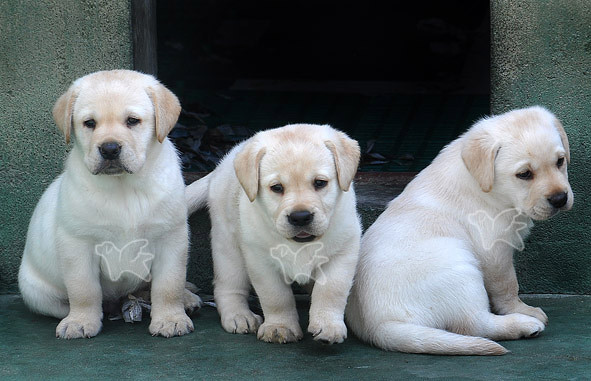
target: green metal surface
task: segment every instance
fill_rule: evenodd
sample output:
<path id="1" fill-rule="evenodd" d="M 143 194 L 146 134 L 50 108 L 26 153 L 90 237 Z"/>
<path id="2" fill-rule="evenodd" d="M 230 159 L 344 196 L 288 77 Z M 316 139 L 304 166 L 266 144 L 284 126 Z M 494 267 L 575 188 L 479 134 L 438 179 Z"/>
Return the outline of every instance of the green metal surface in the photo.
<path id="1" fill-rule="evenodd" d="M 131 68 L 132 56 L 129 2 L 116 0 L 2 0 L 0 7 L 0 180 L 0 291 L 15 290 L 18 267 L 24 246 L 28 223 L 33 210 L 43 191 L 60 172 L 67 148 L 51 117 L 52 105 L 74 79 L 97 70 L 120 68 Z"/>
<path id="2" fill-rule="evenodd" d="M 491 1 L 492 29 L 492 87 L 491 104 L 493 113 L 501 113 L 510 109 L 539 104 L 553 111 L 563 123 L 569 137 L 572 161 L 569 167 L 569 177 L 575 196 L 574 209 L 546 222 L 538 223 L 529 239 L 524 251 L 516 255 L 516 264 L 523 291 L 528 292 L 577 293 L 591 294 L 591 260 L 589 218 L 591 212 L 589 178 L 589 166 L 591 162 L 591 2 L 583 0 L 546 0 L 498 1 Z"/>
<path id="3" fill-rule="evenodd" d="M 313 341 L 308 333 L 300 343 L 282 345 L 265 343 L 257 340 L 254 335 L 237 335 L 226 333 L 221 327 L 217 313 L 212 307 L 206 307 L 194 318 L 195 332 L 179 338 L 151 337 L 148 332 L 148 321 L 134 324 L 106 321 L 101 333 L 93 339 L 59 340 L 54 337 L 57 320 L 34 315 L 27 311 L 17 296 L 0 296 L 0 378 L 5 379 L 267 379 L 331 380 L 354 379 L 517 380 L 542 380 L 589 379 L 591 375 L 591 327 L 587 319 L 591 312 L 591 297 L 526 297 L 529 303 L 543 307 L 550 317 L 550 325 L 539 338 L 501 343 L 512 352 L 501 357 L 458 357 L 419 355 L 386 352 L 367 346 L 351 336 L 343 344 L 328 346 Z M 298 302 L 302 326 L 306 328 L 308 303 L 307 298 L 300 298 Z"/>

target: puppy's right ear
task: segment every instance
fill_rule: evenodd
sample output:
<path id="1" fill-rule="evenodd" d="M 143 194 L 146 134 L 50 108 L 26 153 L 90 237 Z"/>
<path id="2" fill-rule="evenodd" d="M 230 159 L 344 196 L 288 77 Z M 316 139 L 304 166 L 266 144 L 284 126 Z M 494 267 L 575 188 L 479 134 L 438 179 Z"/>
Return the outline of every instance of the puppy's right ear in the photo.
<path id="1" fill-rule="evenodd" d="M 73 127 L 73 109 L 78 93 L 77 88 L 73 85 L 63 94 L 62 94 L 55 104 L 52 112 L 54 120 L 57 126 L 64 135 L 67 144 L 70 142 L 71 131 Z"/>
<path id="2" fill-rule="evenodd" d="M 482 132 L 474 135 L 466 137 L 461 153 L 462 159 L 466 167 L 470 173 L 476 180 L 484 192 L 490 192 L 493 186 L 495 174 L 495 159 L 500 147 L 500 143 L 496 142 L 487 132 Z"/>
<path id="3" fill-rule="evenodd" d="M 241 185 L 251 202 L 255 200 L 258 193 L 260 165 L 260 162 L 266 151 L 265 148 L 260 146 L 257 141 L 253 140 L 244 146 L 240 152 L 236 156 L 233 163 L 236 175 Z"/>

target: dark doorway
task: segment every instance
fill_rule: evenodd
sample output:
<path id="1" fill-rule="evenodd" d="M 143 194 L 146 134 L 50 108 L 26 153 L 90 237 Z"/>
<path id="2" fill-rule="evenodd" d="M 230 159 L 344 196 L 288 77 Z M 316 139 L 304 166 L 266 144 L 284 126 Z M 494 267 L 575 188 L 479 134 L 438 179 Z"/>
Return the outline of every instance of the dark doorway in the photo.
<path id="1" fill-rule="evenodd" d="M 350 6 L 338 1 L 294 1 L 179 0 L 157 3 L 157 45 L 158 77 L 180 97 L 184 111 L 178 127 L 172 136 L 183 153 L 186 169 L 199 171 L 211 170 L 222 153 L 236 142 L 259 130 L 277 127 L 290 123 L 326 123 L 344 131 L 358 140 L 364 153 L 361 170 L 376 171 L 414 172 L 423 169 L 444 145 L 455 138 L 475 121 L 489 112 L 489 67 L 490 29 L 488 0 L 457 1 L 367 2 Z"/>

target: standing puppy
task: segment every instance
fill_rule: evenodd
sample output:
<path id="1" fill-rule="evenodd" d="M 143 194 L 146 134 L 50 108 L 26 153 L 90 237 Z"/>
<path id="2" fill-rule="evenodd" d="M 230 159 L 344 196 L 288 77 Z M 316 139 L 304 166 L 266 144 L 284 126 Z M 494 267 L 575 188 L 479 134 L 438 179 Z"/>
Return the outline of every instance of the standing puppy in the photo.
<path id="1" fill-rule="evenodd" d="M 330 343 L 340 343 L 347 337 L 343 316 L 357 261 L 361 231 L 352 183 L 358 164 L 360 154 L 357 142 L 328 126 L 298 124 L 261 132 L 234 148 L 210 175 L 188 186 L 186 192 L 191 212 L 207 201 L 212 221 L 212 245 L 215 277 L 214 294 L 223 327 L 227 332 L 238 333 L 256 332 L 259 339 L 269 342 L 285 343 L 299 340 L 303 337 L 290 284 L 294 281 L 301 284 L 314 283 L 311 299 L 309 331 L 315 339 Z M 259 298 L 264 314 L 264 319 L 250 311 L 247 301 L 251 282 Z"/>
<path id="2" fill-rule="evenodd" d="M 491 340 L 506 340 L 537 336 L 547 324 L 547 317 L 541 309 L 526 305 L 518 298 L 518 285 L 513 264 L 513 248 L 522 249 L 523 241 L 534 220 L 543 220 L 572 207 L 573 195 L 567 179 L 567 164 L 570 158 L 568 140 L 562 125 L 551 113 L 540 107 L 533 107 L 482 120 L 443 150 L 426 169 L 421 172 L 389 206 L 364 235 L 356 279 L 347 308 L 347 321 L 352 331 L 363 340 L 383 349 L 417 353 L 472 355 L 498 355 L 506 353 L 506 349 Z"/>
<path id="3" fill-rule="evenodd" d="M 200 303 L 199 298 L 184 291 L 185 283 L 188 241 L 187 208 L 184 196 L 184 186 L 176 150 L 166 136 L 173 127 L 180 112 L 179 100 L 152 76 L 125 70 L 95 72 L 76 80 L 57 102 L 53 110 L 54 120 L 67 139 L 74 142 L 63 172 L 44 193 L 32 216 L 19 275 L 19 286 L 26 305 L 33 311 L 62 319 L 55 332 L 58 338 L 93 337 L 101 330 L 102 302 L 114 301 L 151 284 L 152 317 L 149 329 L 153 335 L 172 336 L 185 334 L 193 330 L 193 324 L 184 311 L 184 304 L 192 308 Z"/>

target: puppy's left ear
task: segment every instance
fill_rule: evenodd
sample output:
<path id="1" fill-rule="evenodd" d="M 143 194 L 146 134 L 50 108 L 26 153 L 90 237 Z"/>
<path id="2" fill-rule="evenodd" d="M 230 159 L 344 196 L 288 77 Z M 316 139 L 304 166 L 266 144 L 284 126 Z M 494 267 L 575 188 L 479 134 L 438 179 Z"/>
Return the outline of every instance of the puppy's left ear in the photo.
<path id="1" fill-rule="evenodd" d="M 253 139 L 246 143 L 240 152 L 235 156 L 233 164 L 236 175 L 241 185 L 251 202 L 255 200 L 258 193 L 259 182 L 260 164 L 262 158 L 266 152 L 265 148 L 260 146 L 256 140 Z"/>
<path id="2" fill-rule="evenodd" d="M 564 128 L 561 122 L 556 118 L 554 118 L 554 125 L 556 128 L 560 136 L 562 144 L 565 150 L 566 159 L 568 164 L 570 164 L 570 151 L 568 138 Z"/>
<path id="3" fill-rule="evenodd" d="M 491 191 L 494 183 L 495 171 L 495 159 L 500 147 L 500 143 L 496 142 L 491 135 L 483 131 L 472 136 L 466 137 L 461 153 L 462 159 L 466 167 L 470 173 L 477 181 L 483 191 L 487 192 Z"/>
<path id="4" fill-rule="evenodd" d="M 159 142 L 162 143 L 168 134 L 176 124 L 181 111 L 180 102 L 176 96 L 162 84 L 159 83 L 147 88 L 147 92 L 153 104 L 155 112 L 155 123 L 156 135 Z"/>
<path id="5" fill-rule="evenodd" d="M 337 130 L 337 138 L 333 140 L 324 141 L 326 147 L 330 150 L 334 158 L 334 159 L 339 186 L 344 192 L 348 191 L 355 175 L 356 174 L 360 158 L 360 149 L 357 141 L 350 138 L 345 134 Z"/>

